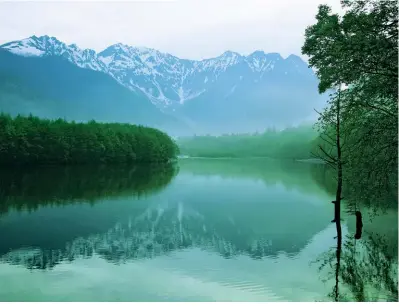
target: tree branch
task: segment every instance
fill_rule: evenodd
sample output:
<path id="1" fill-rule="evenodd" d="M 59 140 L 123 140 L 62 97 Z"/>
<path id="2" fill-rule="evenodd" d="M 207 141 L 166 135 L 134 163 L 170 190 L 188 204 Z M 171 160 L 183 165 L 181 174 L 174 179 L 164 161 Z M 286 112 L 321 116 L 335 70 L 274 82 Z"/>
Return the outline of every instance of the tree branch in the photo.
<path id="1" fill-rule="evenodd" d="M 319 136 L 323 141 L 324 141 L 330 145 L 334 147 L 335 145 L 336 147 L 336 145 L 328 140 L 324 139 L 321 133 Z M 324 134 L 327 136 L 329 135 Z"/>
<path id="2" fill-rule="evenodd" d="M 331 160 L 335 163 L 337 162 L 337 159 L 333 157 L 325 151 L 323 147 L 320 145 L 318 146 L 323 153 Z"/>

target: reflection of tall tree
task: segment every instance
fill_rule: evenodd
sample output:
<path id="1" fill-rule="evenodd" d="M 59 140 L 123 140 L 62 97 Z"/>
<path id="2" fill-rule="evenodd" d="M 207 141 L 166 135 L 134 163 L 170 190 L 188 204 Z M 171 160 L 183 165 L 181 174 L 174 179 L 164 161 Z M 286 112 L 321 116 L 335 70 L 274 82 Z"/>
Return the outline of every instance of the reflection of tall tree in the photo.
<path id="1" fill-rule="evenodd" d="M 339 276 L 341 264 L 342 243 L 342 232 L 341 221 L 342 220 L 338 219 L 334 222 L 336 223 L 337 237 L 336 259 L 335 278 L 335 283 L 333 293 L 334 291 L 334 300 L 337 301 L 339 300 Z"/>
<path id="2" fill-rule="evenodd" d="M 398 278 L 397 273 L 398 265 L 397 261 L 390 250 L 392 245 L 382 236 L 374 234 L 370 234 L 360 246 L 359 241 L 347 240 L 345 264 L 342 269 L 342 278 L 345 283 L 351 285 L 351 291 L 356 300 L 370 301 L 377 300 L 398 301 Z M 371 286 L 376 292 L 367 290 Z"/>
<path id="3" fill-rule="evenodd" d="M 353 189 L 352 182 L 347 180 L 343 182 L 342 191 L 348 201 L 346 205 L 350 212 L 353 212 L 355 207 L 363 209 L 372 210 L 373 215 L 379 215 L 380 213 L 384 213 L 388 211 L 397 209 L 398 205 L 398 199 L 397 190 L 379 190 L 373 189 L 377 194 L 370 196 L 370 198 L 361 203 L 352 202 L 353 199 L 359 199 L 363 197 L 364 191 L 369 191 L 366 193 L 370 194 L 372 188 L 366 183 L 361 186 L 361 188 Z M 311 169 L 311 175 L 315 183 L 328 193 L 332 195 L 336 193 L 336 183 L 337 185 L 335 169 L 327 165 L 314 165 Z M 383 203 L 383 205 L 379 204 Z"/>
<path id="4" fill-rule="evenodd" d="M 391 250 L 392 245 L 382 236 L 374 234 L 365 234 L 361 241 L 354 239 L 352 235 L 348 235 L 342 244 L 337 236 L 337 247 L 334 254 L 328 253 L 324 254 L 321 258 L 323 262 L 320 268 L 322 271 L 328 264 L 334 273 L 328 276 L 334 277 L 333 289 L 330 295 L 333 300 L 338 301 L 398 301 L 398 262 Z"/>
<path id="5" fill-rule="evenodd" d="M 100 199 L 125 195 L 134 195 L 138 197 L 161 190 L 168 184 L 176 173 L 176 167 L 172 164 L 149 164 L 134 166 L 125 165 L 101 166 L 84 166 L 17 169 L 3 169 L 0 173 L 0 212 L 7 212 L 10 208 L 34 210 L 41 206 L 50 205 L 66 205 L 71 203 L 88 202 L 92 203 Z"/>

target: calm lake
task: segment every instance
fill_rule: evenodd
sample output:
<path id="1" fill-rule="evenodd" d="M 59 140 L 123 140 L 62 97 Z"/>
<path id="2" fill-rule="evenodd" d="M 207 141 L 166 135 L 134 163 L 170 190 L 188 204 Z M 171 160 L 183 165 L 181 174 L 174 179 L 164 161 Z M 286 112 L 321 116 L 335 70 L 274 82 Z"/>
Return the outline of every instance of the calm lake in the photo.
<path id="1" fill-rule="evenodd" d="M 353 215 L 343 213 L 342 230 L 345 237 L 339 263 L 339 286 L 336 290 L 336 225 L 332 223 L 333 209 L 331 202 L 334 198 L 320 165 L 261 159 L 183 159 L 177 165 L 129 167 L 124 166 L 47 168 L 2 170 L 0 177 L 0 300 L 5 301 L 332 301 L 337 292 L 342 300 L 397 300 L 397 270 L 398 214 L 394 209 L 371 216 L 364 209 L 363 236 L 361 240 L 353 240 L 356 221 Z"/>

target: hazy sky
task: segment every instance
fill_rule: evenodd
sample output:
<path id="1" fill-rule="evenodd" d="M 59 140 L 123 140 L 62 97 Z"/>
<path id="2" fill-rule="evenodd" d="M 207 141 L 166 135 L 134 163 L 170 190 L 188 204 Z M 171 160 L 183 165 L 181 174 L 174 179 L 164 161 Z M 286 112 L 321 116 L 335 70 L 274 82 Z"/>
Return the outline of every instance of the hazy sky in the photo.
<path id="1" fill-rule="evenodd" d="M 15 1 L 5 2 L 0 0 L 0 44 L 34 35 L 46 35 L 54 36 L 68 44 L 75 43 L 82 48 L 91 48 L 99 51 L 112 44 L 120 42 L 130 45 L 151 47 L 183 58 L 198 59 L 217 56 L 227 50 L 248 54 L 256 50 L 263 50 L 267 52 L 279 52 L 285 57 L 292 53 L 299 55 L 303 41 L 305 28 L 314 22 L 318 5 L 322 3 L 330 4 L 336 12 L 341 10 L 339 0 L 209 0 L 133 1 L 118 2 L 104 1 L 69 1 L 65 2 L 57 1 L 39 2 L 35 1 L 23 2 Z"/>

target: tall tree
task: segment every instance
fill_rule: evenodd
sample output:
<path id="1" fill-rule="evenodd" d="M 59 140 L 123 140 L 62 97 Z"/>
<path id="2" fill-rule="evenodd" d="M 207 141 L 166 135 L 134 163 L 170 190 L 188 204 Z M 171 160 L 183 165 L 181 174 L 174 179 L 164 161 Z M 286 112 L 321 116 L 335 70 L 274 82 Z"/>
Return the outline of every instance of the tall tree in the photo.
<path id="1" fill-rule="evenodd" d="M 331 136 L 333 129 L 327 119 L 335 118 L 340 120 L 341 159 L 337 159 L 338 146 L 332 159 L 323 153 L 336 166 L 344 161 L 345 169 L 346 194 L 352 203 L 375 204 L 381 205 L 397 201 L 397 153 L 398 141 L 397 137 L 398 45 L 398 9 L 396 1 L 341 1 L 344 11 L 342 16 L 332 13 L 331 8 L 326 5 L 320 5 L 315 24 L 308 27 L 305 32 L 305 42 L 301 51 L 309 57 L 310 66 L 314 68 L 320 80 L 319 91 L 323 92 L 344 85 L 346 89 L 341 89 L 338 105 L 336 97 L 330 100 L 329 105 L 321 114 L 319 121 L 325 134 Z M 327 147 L 329 142 L 322 140 Z"/>

